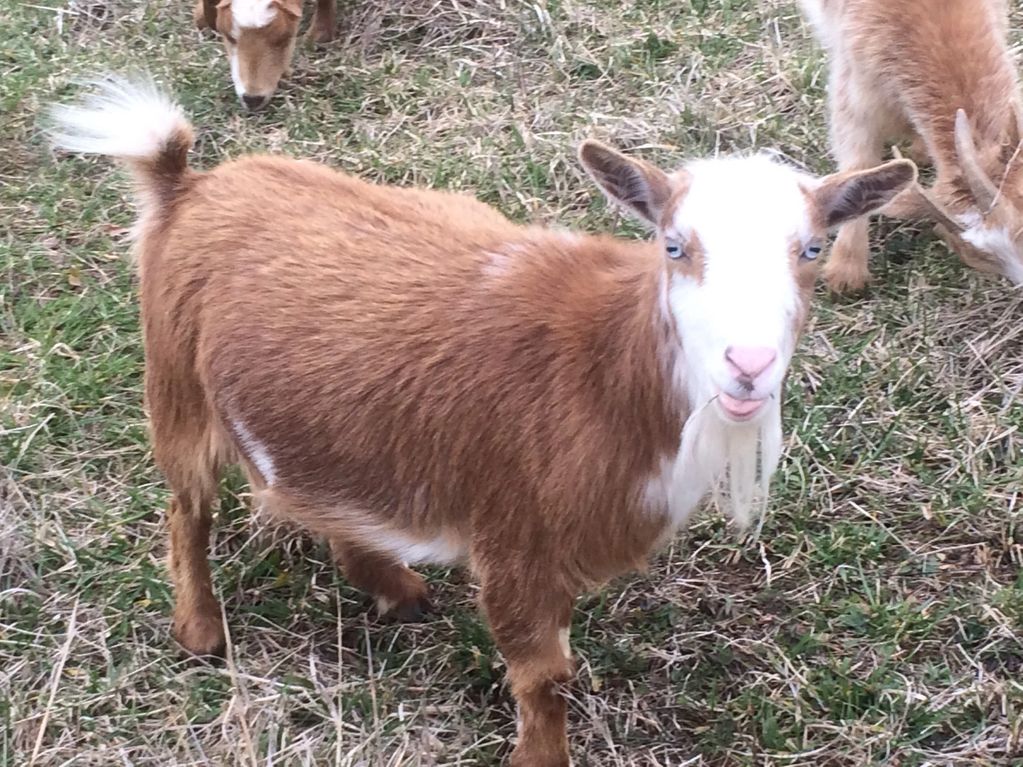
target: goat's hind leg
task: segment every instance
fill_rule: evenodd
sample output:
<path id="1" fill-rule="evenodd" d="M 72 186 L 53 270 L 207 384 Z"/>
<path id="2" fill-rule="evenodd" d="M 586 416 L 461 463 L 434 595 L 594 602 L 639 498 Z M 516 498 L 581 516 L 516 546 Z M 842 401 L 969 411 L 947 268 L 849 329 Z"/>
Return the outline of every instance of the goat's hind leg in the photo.
<path id="1" fill-rule="evenodd" d="M 373 597 L 379 613 L 405 620 L 418 620 L 431 610 L 428 588 L 422 576 L 410 569 L 395 555 L 351 531 L 360 525 L 360 516 L 348 516 L 337 508 L 275 487 L 263 495 L 268 508 L 279 516 L 293 521 L 314 536 L 321 537 L 329 542 L 334 560 L 350 584 Z"/>
<path id="2" fill-rule="evenodd" d="M 204 5 L 204 0 L 196 0 L 193 6 L 193 21 L 197 29 L 209 29 L 209 24 L 206 15 Z"/>
<path id="3" fill-rule="evenodd" d="M 152 342 L 147 354 L 146 397 L 154 459 L 169 484 L 172 495 L 167 514 L 169 533 L 169 568 L 174 584 L 173 635 L 185 650 L 196 655 L 222 655 L 225 649 L 225 637 L 220 606 L 213 592 L 208 552 L 212 514 L 225 452 L 206 402 L 205 395 L 187 360 L 172 355 L 164 357 L 152 353 Z"/>
<path id="4" fill-rule="evenodd" d="M 209 424 L 199 421 L 179 422 L 176 432 L 157 420 L 153 422 L 154 455 L 171 488 L 173 495 L 168 508 L 169 546 L 169 565 L 175 588 L 173 635 L 186 651 L 198 656 L 223 655 L 225 648 L 225 638 L 220 605 L 213 592 L 208 557 L 209 538 L 212 521 L 212 509 L 217 494 L 220 465 Z"/>
<path id="5" fill-rule="evenodd" d="M 329 540 L 336 561 L 347 579 L 353 586 L 373 596 L 379 613 L 405 621 L 420 621 L 431 609 L 428 587 L 422 577 L 391 555 L 372 550 L 337 536 L 331 536 Z"/>

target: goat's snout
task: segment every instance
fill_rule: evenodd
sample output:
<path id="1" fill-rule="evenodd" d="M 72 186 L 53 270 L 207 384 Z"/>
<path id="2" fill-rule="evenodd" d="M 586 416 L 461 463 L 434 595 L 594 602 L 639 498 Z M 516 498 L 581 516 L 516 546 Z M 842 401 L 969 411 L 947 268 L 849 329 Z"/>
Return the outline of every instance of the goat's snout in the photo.
<path id="1" fill-rule="evenodd" d="M 732 384 L 722 387 L 717 396 L 717 403 L 731 421 L 747 421 L 763 411 L 764 406 L 771 394 L 768 390 L 771 384 L 763 380 L 772 369 L 778 357 L 776 349 L 769 347 L 743 346 L 727 346 L 724 356 L 726 367 L 733 380 Z"/>
<path id="2" fill-rule="evenodd" d="M 750 389 L 754 386 L 756 379 L 769 369 L 777 358 L 777 351 L 769 347 L 728 346 L 725 351 L 725 360 L 730 374 L 746 387 Z"/>
<path id="3" fill-rule="evenodd" d="M 256 111 L 264 107 L 269 102 L 270 96 L 258 95 L 242 94 L 241 100 L 248 111 Z"/>

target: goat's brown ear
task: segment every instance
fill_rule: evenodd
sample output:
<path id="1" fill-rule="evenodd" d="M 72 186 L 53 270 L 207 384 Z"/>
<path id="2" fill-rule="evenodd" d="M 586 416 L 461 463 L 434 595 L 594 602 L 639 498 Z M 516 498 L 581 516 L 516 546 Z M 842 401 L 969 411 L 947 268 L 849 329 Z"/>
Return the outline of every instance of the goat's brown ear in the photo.
<path id="1" fill-rule="evenodd" d="M 897 159 L 867 170 L 836 173 L 824 178 L 814 192 L 815 204 L 824 227 L 829 229 L 850 220 L 866 215 L 883 207 L 901 192 L 917 182 L 917 169 L 914 163 L 907 159 Z"/>
<path id="2" fill-rule="evenodd" d="M 302 0 L 274 0 L 274 4 L 286 13 L 296 18 L 301 19 L 303 7 Z"/>
<path id="3" fill-rule="evenodd" d="M 595 140 L 585 140 L 579 148 L 579 160 L 585 169 L 607 196 L 647 223 L 657 226 L 671 195 L 671 184 L 668 176 L 661 170 L 643 161 L 628 157 Z"/>

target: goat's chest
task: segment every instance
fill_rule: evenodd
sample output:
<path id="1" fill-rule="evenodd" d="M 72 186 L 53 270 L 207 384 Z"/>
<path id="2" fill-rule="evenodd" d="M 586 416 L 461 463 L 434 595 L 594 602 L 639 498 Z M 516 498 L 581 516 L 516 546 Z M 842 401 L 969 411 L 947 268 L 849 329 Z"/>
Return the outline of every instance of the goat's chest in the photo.
<path id="1" fill-rule="evenodd" d="M 641 501 L 645 512 L 665 519 L 666 527 L 661 539 L 668 537 L 687 522 L 696 511 L 703 499 L 711 490 L 711 478 L 696 470 L 680 451 L 670 455 L 662 457 L 654 471 L 646 477 L 641 488 Z"/>

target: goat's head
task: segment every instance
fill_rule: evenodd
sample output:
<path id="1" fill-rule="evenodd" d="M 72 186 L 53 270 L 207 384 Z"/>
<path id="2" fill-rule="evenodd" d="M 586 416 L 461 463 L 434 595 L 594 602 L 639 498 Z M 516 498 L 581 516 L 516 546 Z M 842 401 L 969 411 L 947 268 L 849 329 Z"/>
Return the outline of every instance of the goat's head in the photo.
<path id="1" fill-rule="evenodd" d="M 966 264 L 981 271 L 1003 275 L 1017 285 L 1023 284 L 1023 146 L 1021 142 L 1020 119 L 1013 109 L 1008 134 L 979 146 L 976 142 L 966 113 L 961 108 L 956 115 L 954 137 L 959 176 L 932 193 L 919 187 L 915 188 L 916 206 L 920 212 L 936 222 L 944 239 Z"/>
<path id="2" fill-rule="evenodd" d="M 280 80 L 289 70 L 302 12 L 302 0 L 202 0 L 202 21 L 220 36 L 229 60 L 235 91 L 243 105 L 250 111 L 260 109 L 268 103 Z"/>
<path id="3" fill-rule="evenodd" d="M 814 178 L 763 155 L 696 161 L 670 174 L 642 161 L 625 156 L 597 142 L 585 141 L 580 150 L 580 161 L 606 194 L 655 229 L 664 264 L 664 302 L 681 344 L 690 404 L 698 408 L 716 399 L 716 413 L 728 423 L 756 421 L 767 410 L 766 402 L 779 399 L 782 382 L 807 315 L 820 255 L 829 228 L 879 209 L 916 180 L 916 168 L 909 160 L 896 160 L 872 169 Z"/>

